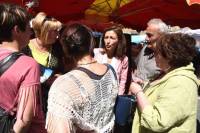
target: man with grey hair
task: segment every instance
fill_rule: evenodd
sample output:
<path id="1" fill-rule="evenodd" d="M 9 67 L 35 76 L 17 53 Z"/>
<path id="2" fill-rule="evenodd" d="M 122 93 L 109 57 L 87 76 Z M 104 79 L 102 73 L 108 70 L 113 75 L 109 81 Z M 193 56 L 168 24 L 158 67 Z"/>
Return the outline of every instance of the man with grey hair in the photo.
<path id="1" fill-rule="evenodd" d="M 136 60 L 137 70 L 135 71 L 135 75 L 136 77 L 141 79 L 145 81 L 147 81 L 154 77 L 160 73 L 160 69 L 156 66 L 156 64 L 154 56 L 154 52 L 153 52 L 155 47 L 156 41 L 160 36 L 163 32 L 164 33 L 168 32 L 168 27 L 161 19 L 155 18 L 153 19 L 152 19 L 147 23 L 146 34 L 146 39 L 148 42 L 148 44 L 143 47 Z M 134 81 L 134 78 L 133 79 Z"/>

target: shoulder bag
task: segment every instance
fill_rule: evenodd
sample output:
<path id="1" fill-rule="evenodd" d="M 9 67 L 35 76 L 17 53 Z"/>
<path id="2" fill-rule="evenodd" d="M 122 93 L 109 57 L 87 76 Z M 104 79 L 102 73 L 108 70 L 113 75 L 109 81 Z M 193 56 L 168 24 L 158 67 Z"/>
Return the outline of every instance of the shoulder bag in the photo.
<path id="1" fill-rule="evenodd" d="M 116 100 L 114 112 L 115 114 L 115 123 L 121 126 L 123 126 L 130 122 L 132 122 L 133 117 L 135 108 L 136 108 L 136 100 L 135 96 L 131 95 L 126 95 L 126 94 L 124 95 L 118 95 Z M 117 77 L 116 73 L 114 69 L 111 65 L 107 64 L 107 66 L 111 69 L 115 76 L 116 79 Z"/>

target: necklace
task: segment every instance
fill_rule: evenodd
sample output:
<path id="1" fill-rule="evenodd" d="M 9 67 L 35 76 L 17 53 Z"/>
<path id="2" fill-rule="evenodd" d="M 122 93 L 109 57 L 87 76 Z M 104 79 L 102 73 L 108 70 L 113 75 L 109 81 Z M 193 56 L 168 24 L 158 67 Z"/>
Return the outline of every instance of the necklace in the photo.
<path id="1" fill-rule="evenodd" d="M 77 64 L 81 66 L 82 64 L 82 66 L 85 65 L 93 64 L 97 62 L 98 61 L 90 61 L 92 62 L 84 63 L 79 63 Z"/>
<path id="2" fill-rule="evenodd" d="M 52 47 L 47 45 L 42 45 L 42 42 L 37 38 L 35 39 L 36 45 L 36 47 L 35 48 L 41 52 L 44 53 L 49 53 L 50 52 Z"/>

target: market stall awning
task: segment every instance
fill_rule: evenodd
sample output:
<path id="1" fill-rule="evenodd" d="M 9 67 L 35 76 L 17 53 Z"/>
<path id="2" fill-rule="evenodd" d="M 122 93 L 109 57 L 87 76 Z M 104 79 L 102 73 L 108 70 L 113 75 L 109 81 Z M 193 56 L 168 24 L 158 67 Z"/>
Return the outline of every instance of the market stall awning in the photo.
<path id="1" fill-rule="evenodd" d="M 135 0 L 135 1 L 128 4 L 119 9 L 119 13 L 115 20 L 116 21 L 128 26 L 138 29 L 145 29 L 146 25 L 147 22 L 152 18 L 160 18 L 168 24 L 171 25 L 178 25 L 182 27 L 200 28 L 200 5 L 193 5 L 189 6 L 184 0 Z"/>
<path id="2" fill-rule="evenodd" d="M 130 27 L 134 29 L 141 30 L 145 29 L 147 22 L 152 18 L 160 18 L 164 20 L 168 24 L 173 26 L 176 25 L 183 27 L 200 28 L 200 4 L 200 0 L 60 0 L 56 1 L 48 0 L 0 0 L 1 2 L 5 1 L 6 2 L 14 2 L 27 7 L 30 12 L 34 14 L 40 11 L 46 12 L 49 15 L 53 16 L 58 19 L 64 23 L 71 21 L 79 21 L 90 26 L 94 29 L 98 30 L 102 30 L 105 28 L 117 23 L 124 25 L 126 27 Z M 35 2 L 36 4 L 32 4 Z"/>

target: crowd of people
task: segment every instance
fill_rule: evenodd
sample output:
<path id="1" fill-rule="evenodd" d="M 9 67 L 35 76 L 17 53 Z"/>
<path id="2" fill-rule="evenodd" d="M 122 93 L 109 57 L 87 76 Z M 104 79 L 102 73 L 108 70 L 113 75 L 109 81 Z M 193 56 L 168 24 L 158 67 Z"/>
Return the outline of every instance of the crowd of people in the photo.
<path id="1" fill-rule="evenodd" d="M 41 11 L 33 18 L 24 8 L 14 4 L 0 3 L 0 72 L 4 65 L 1 61 L 8 56 L 15 52 L 23 53 L 5 72 L 0 75 L 0 132 L 5 132 L 2 119 L 6 112 L 7 114 L 15 119 L 14 123 L 9 132 L 22 133 L 103 133 L 112 133 L 123 132 L 123 130 L 118 130 L 115 125 L 115 107 L 118 95 L 133 95 L 137 103 L 133 118 L 130 132 L 135 133 L 155 133 L 159 132 L 176 133 L 196 133 L 197 106 L 198 90 L 200 82 L 198 78 L 199 74 L 198 58 L 195 39 L 187 34 L 177 33 L 168 33 L 168 29 L 167 24 L 158 18 L 152 19 L 147 23 L 147 27 L 145 31 L 147 44 L 140 48 L 140 52 L 132 60 L 127 53 L 130 43 L 128 43 L 121 26 L 113 26 L 105 29 L 102 35 L 102 47 L 100 48 L 96 45 L 94 37 L 90 28 L 78 22 L 74 23 L 65 24 Z M 127 81 L 131 81 L 131 84 L 127 86 Z M 130 62 L 136 66 L 131 67 Z"/>

